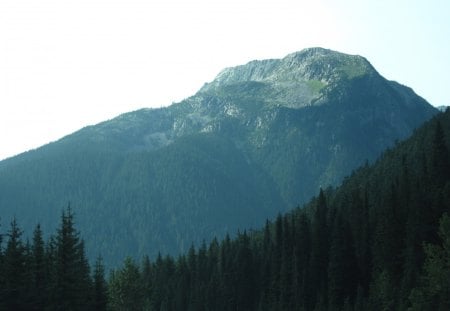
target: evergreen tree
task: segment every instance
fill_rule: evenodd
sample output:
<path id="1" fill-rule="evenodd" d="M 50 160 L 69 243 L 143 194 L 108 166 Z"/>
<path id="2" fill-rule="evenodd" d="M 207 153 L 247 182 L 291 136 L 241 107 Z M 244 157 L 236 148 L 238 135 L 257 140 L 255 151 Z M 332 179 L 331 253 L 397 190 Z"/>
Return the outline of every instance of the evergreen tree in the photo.
<path id="1" fill-rule="evenodd" d="M 293 232 L 295 228 L 290 216 L 286 215 L 283 217 L 282 232 L 283 235 L 282 240 L 282 245 L 281 262 L 279 274 L 280 274 L 280 298 L 279 305 L 280 309 L 285 310 L 289 310 L 293 308 L 293 282 L 294 280 L 292 276 L 293 272 Z"/>
<path id="2" fill-rule="evenodd" d="M 272 308 L 277 308 L 280 302 L 281 294 L 281 275 L 280 273 L 282 264 L 283 248 L 283 218 L 281 214 L 279 214 L 276 219 L 274 226 L 275 226 L 274 237 L 274 246 L 270 265 L 271 267 L 271 281 L 269 290 L 270 294 L 269 298 L 272 303 Z"/>
<path id="3" fill-rule="evenodd" d="M 222 277 L 221 298 L 226 306 L 225 310 L 234 310 L 237 308 L 236 299 L 236 291 L 235 287 L 236 281 L 236 268 L 233 262 L 234 252 L 231 239 L 227 234 L 225 238 L 222 242 L 220 249 L 220 269 Z"/>
<path id="4" fill-rule="evenodd" d="M 206 286 L 206 299 L 205 310 L 218 310 L 220 307 L 220 299 L 218 299 L 220 291 L 220 282 L 219 265 L 218 267 L 220 252 L 220 246 L 216 238 L 209 245 L 207 257 L 208 258 L 207 265 L 207 278 L 205 286 Z"/>
<path id="5" fill-rule="evenodd" d="M 176 280 L 175 284 L 174 306 L 175 310 L 187 310 L 188 308 L 190 293 L 190 273 L 188 267 L 187 261 L 185 256 L 180 256 L 177 262 L 176 269 L 177 280 Z M 209 308 L 212 310 L 215 308 Z"/>
<path id="6" fill-rule="evenodd" d="M 144 302 L 144 289 L 139 268 L 132 259 L 128 257 L 125 261 L 122 269 L 112 272 L 110 277 L 108 289 L 109 297 L 109 308 L 112 310 L 122 311 L 129 310 L 143 310 Z M 164 285 L 161 282 L 160 286 Z"/>
<path id="7" fill-rule="evenodd" d="M 199 295 L 202 294 L 199 292 L 198 285 L 199 276 L 198 269 L 198 260 L 196 251 L 194 245 L 191 246 L 188 252 L 187 258 L 187 262 L 189 274 L 189 308 L 195 310 L 200 308 L 200 299 Z M 157 260 L 158 264 L 157 267 L 162 265 L 162 260 Z M 160 256 L 157 258 L 160 259 Z"/>
<path id="8" fill-rule="evenodd" d="M 310 274 L 309 265 L 311 253 L 311 228 L 310 221 L 304 211 L 299 213 L 297 219 L 297 223 L 294 238 L 295 242 L 294 249 L 294 271 L 296 271 L 293 276 L 295 278 L 293 282 L 299 285 L 294 289 L 295 301 L 295 305 L 301 306 L 306 310 L 312 308 L 312 302 L 311 298 L 312 294 L 311 289 Z"/>
<path id="9" fill-rule="evenodd" d="M 374 261 L 373 272 L 375 276 L 383 272 L 383 273 L 387 274 L 380 279 L 384 280 L 387 278 L 398 285 L 397 281 L 399 280 L 401 273 L 402 252 L 404 248 L 403 242 L 404 232 L 401 221 L 399 219 L 397 211 L 398 209 L 398 193 L 396 185 L 392 185 L 389 193 L 385 195 L 385 198 L 378 212 L 373 247 Z"/>
<path id="10" fill-rule="evenodd" d="M 326 301 L 327 279 L 329 243 L 328 236 L 328 232 L 327 215 L 328 211 L 326 199 L 322 189 L 321 188 L 313 216 L 312 229 L 311 269 L 312 292 L 316 294 L 322 305 L 326 305 Z"/>
<path id="11" fill-rule="evenodd" d="M 57 296 L 58 292 L 56 287 L 57 285 L 57 258 L 58 260 L 57 251 L 57 245 L 55 236 L 51 235 L 48 240 L 45 244 L 45 269 L 46 275 L 48 280 L 46 285 L 48 297 L 47 302 L 47 310 L 57 310 Z"/>
<path id="12" fill-rule="evenodd" d="M 357 262 L 354 249 L 353 238 L 349 225 L 344 221 L 342 215 L 339 213 L 335 219 L 331 237 L 330 254 L 328 272 L 328 287 L 329 303 L 330 305 L 341 309 L 346 301 L 353 302 L 355 297 L 357 286 L 357 278 L 358 274 L 357 267 Z"/>
<path id="13" fill-rule="evenodd" d="M 426 260 L 424 267 L 424 274 L 422 284 L 421 286 L 412 291 L 411 297 L 412 306 L 412 310 L 450 310 L 450 216 L 445 213 L 440 222 L 440 228 L 439 233 L 441 240 L 441 245 L 429 244 L 425 244 Z"/>
<path id="14" fill-rule="evenodd" d="M 74 216 L 69 206 L 62 214 L 61 219 L 61 224 L 56 237 L 56 257 L 54 262 L 55 266 L 55 283 L 53 288 L 54 292 L 54 299 L 52 309 L 59 310 L 86 310 L 91 308 L 91 290 L 92 286 L 90 276 L 89 268 L 84 251 L 84 244 L 74 226 Z"/>
<path id="15" fill-rule="evenodd" d="M 434 134 L 432 142 L 431 158 L 432 164 L 432 176 L 434 180 L 438 185 L 442 185 L 450 179 L 450 157 L 445 138 L 445 134 L 443 130 L 441 122 L 437 121 L 435 125 Z"/>
<path id="16" fill-rule="evenodd" d="M 48 300 L 48 285 L 49 279 L 46 267 L 46 263 L 45 246 L 43 238 L 43 234 L 39 223 L 35 228 L 33 236 L 31 269 L 32 277 L 32 292 L 33 310 L 44 310 L 46 303 Z"/>
<path id="17" fill-rule="evenodd" d="M 105 278 L 104 268 L 102 258 L 98 257 L 95 263 L 94 270 L 93 278 L 94 286 L 94 302 L 93 306 L 94 306 L 93 310 L 98 311 L 103 311 L 107 310 L 107 298 L 108 300 L 107 284 Z"/>
<path id="18" fill-rule="evenodd" d="M 4 283 L 4 288 L 2 297 L 4 310 L 27 310 L 29 306 L 29 299 L 27 290 L 27 286 L 29 281 L 27 271 L 28 270 L 27 263 L 26 249 L 21 240 L 22 233 L 15 219 L 11 222 L 11 226 L 7 235 L 8 239 L 4 255 L 3 267 Z"/>
<path id="19" fill-rule="evenodd" d="M 145 300 L 144 304 L 146 307 L 146 309 L 149 309 L 151 304 L 151 300 L 153 287 L 154 280 L 153 282 L 154 275 L 153 277 L 153 269 L 152 264 L 148 256 L 144 256 L 144 258 L 142 264 L 141 275 L 144 294 Z"/>
<path id="20" fill-rule="evenodd" d="M 246 310 L 253 310 L 253 301 L 255 300 L 254 293 L 255 286 L 254 282 L 253 261 L 253 257 L 252 252 L 250 248 L 250 241 L 245 231 L 243 234 L 238 237 L 237 241 L 237 245 L 236 256 L 234 260 L 234 265 L 236 268 L 236 284 L 235 282 L 237 298 L 236 299 L 236 304 L 239 309 Z"/>

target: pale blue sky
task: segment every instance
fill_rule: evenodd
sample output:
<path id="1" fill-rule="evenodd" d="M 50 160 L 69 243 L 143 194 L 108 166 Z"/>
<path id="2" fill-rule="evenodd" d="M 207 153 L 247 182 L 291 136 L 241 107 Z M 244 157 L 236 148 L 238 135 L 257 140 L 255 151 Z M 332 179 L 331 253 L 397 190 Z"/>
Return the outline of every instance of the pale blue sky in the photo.
<path id="1" fill-rule="evenodd" d="M 339 0 L 305 0 L 194 0 L 190 1 L 172 0 L 1 0 L 0 7 L 0 159 L 34 148 L 70 133 L 84 126 L 105 120 L 122 113 L 140 108 L 165 106 L 189 96 L 210 80 L 223 68 L 242 64 L 254 59 L 280 58 L 289 53 L 313 46 L 319 46 L 366 57 L 385 77 L 409 86 L 433 105 L 450 104 L 449 80 L 450 64 L 450 1 L 438 0 L 417 1 L 391 0 Z"/>

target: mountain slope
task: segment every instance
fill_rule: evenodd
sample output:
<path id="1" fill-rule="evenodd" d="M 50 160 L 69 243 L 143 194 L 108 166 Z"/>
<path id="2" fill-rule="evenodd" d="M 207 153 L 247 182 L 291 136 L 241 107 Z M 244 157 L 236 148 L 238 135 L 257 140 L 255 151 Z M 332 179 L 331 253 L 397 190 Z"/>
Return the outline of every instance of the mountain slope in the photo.
<path id="1" fill-rule="evenodd" d="M 205 244 L 178 257 L 159 257 L 154 261 L 144 260 L 140 270 L 140 276 L 133 279 L 144 289 L 139 296 L 129 296 L 156 309 L 181 310 L 199 309 L 222 310 L 448 310 L 450 306 L 448 291 L 450 271 L 450 215 L 450 110 L 434 118 L 419 129 L 409 138 L 386 152 L 374 164 L 361 167 L 338 188 L 319 191 L 319 195 L 303 207 L 279 216 L 260 230 L 240 233 L 235 239 L 213 240 L 209 245 Z M 122 277 L 111 278 L 109 285 L 115 289 L 128 286 L 130 266 L 139 272 L 139 266 L 129 258 L 116 273 Z M 111 294 L 109 298 L 118 303 L 127 297 Z"/>
<path id="2" fill-rule="evenodd" d="M 174 253 L 187 249 L 191 244 L 241 228 L 259 225 L 268 217 L 306 201 L 322 186 L 334 185 L 364 161 L 372 161 L 387 147 L 411 134 L 413 129 L 438 112 L 406 86 L 383 79 L 365 58 L 318 48 L 314 48 L 291 54 L 282 59 L 253 61 L 245 65 L 226 69 L 192 97 L 166 108 L 134 111 L 97 125 L 85 128 L 54 143 L 7 160 L 0 162 L 0 205 L 3 219 L 9 219 L 15 215 L 23 221 L 25 228 L 30 228 L 39 221 L 52 232 L 62 208 L 70 202 L 77 216 L 80 230 L 90 238 L 86 248 L 91 256 L 101 253 L 109 265 L 120 260 L 124 254 L 154 254 L 160 251 Z"/>

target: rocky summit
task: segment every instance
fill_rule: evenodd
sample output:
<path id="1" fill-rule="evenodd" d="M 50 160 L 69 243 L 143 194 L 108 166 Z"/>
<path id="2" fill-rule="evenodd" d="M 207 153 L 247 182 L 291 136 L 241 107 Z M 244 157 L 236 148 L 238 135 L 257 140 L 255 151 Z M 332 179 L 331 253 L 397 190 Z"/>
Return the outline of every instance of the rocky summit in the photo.
<path id="1" fill-rule="evenodd" d="M 277 59 L 252 61 L 244 65 L 225 69 L 212 81 L 205 84 L 194 96 L 165 108 L 140 110 L 124 114 L 114 119 L 82 129 L 51 144 L 0 162 L 0 207 L 3 222 L 17 217 L 28 234 L 39 221 L 48 233 L 54 228 L 64 207 L 70 202 L 81 231 L 90 237 L 86 247 L 91 258 L 101 254 L 109 266 L 123 260 L 123 254 L 138 256 L 185 251 L 192 244 L 261 224 L 268 218 L 305 202 L 322 188 L 336 185 L 354 169 L 367 161 L 374 161 L 382 151 L 410 135 L 414 129 L 438 112 L 411 89 L 398 83 L 384 79 L 365 58 L 319 48 L 311 48 Z"/>
<path id="2" fill-rule="evenodd" d="M 320 104 L 326 100 L 325 94 L 321 89 L 338 87 L 342 81 L 365 75 L 376 74 L 376 72 L 367 60 L 359 56 L 351 56 L 320 48 L 312 48 L 288 55 L 282 59 L 253 61 L 245 65 L 226 69 L 221 72 L 214 81 L 205 85 L 200 91 L 205 92 L 217 90 L 226 86 L 252 82 L 259 83 L 264 86 L 266 91 L 271 93 L 270 102 L 276 105 L 280 105 L 292 108 L 296 108 Z"/>

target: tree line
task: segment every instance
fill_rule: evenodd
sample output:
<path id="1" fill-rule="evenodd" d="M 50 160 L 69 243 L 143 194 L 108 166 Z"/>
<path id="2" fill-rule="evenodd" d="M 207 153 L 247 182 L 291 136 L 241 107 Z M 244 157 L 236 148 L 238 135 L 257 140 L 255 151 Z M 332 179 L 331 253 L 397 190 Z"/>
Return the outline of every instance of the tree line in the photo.
<path id="1" fill-rule="evenodd" d="M 31 242 L 23 239 L 23 233 L 15 219 L 11 223 L 9 229 L 6 234 L 0 235 L 0 310 L 106 310 L 107 298 L 107 284 L 105 278 L 105 273 L 101 258 L 97 259 L 92 272 L 85 254 L 84 243 L 74 225 L 74 215 L 69 206 L 61 215 L 61 223 L 56 233 L 44 241 L 43 234 L 40 225 L 36 225 Z"/>

